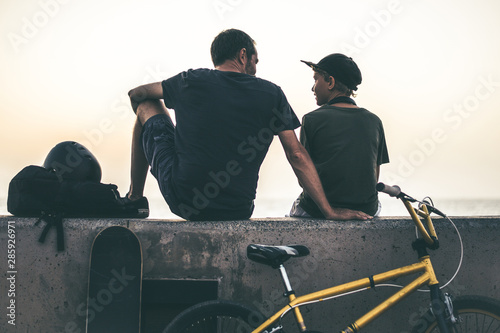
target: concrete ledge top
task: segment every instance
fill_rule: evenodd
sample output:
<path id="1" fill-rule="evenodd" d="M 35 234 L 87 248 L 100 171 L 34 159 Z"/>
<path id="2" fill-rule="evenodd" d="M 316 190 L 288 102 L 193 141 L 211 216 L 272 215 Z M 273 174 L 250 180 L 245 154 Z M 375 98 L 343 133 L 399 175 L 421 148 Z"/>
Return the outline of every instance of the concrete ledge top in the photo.
<path id="1" fill-rule="evenodd" d="M 311 229 L 395 229 L 413 227 L 410 217 L 394 217 L 380 217 L 365 221 L 340 221 L 320 219 L 283 217 L 255 218 L 244 220 L 218 221 L 188 221 L 180 219 L 148 219 L 112 218 L 65 218 L 64 224 L 82 228 L 115 225 L 124 225 L 133 229 L 138 229 L 156 227 L 170 229 L 168 228 L 196 229 L 200 230 L 207 229 L 230 230 L 262 230 L 270 229 L 274 230 Z M 461 225 L 465 224 L 469 227 L 479 226 L 493 228 L 500 228 L 500 216 L 481 216 L 467 217 L 462 216 L 458 217 L 450 217 L 453 222 Z M 34 223 L 35 218 L 27 217 L 18 217 L 6 215 L 0 217 L 0 222 L 14 219 L 17 223 L 30 225 Z M 445 219 L 439 217 L 432 220 L 439 226 L 450 225 Z"/>

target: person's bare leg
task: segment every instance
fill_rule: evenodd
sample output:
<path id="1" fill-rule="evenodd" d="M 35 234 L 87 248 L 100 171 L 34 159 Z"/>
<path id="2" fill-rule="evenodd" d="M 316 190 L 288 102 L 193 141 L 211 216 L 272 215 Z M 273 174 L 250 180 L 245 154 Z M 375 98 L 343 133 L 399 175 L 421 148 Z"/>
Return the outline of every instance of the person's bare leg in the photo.
<path id="1" fill-rule="evenodd" d="M 169 116 L 168 111 L 160 100 L 147 100 L 140 104 L 137 109 L 137 119 L 134 126 L 132 140 L 131 163 L 131 183 L 128 195 L 128 198 L 133 201 L 143 197 L 146 178 L 149 169 L 149 165 L 144 153 L 141 136 L 143 124 L 151 117 L 158 114 L 166 114 Z"/>
<path id="2" fill-rule="evenodd" d="M 147 175 L 149 169 L 149 165 L 144 153 L 142 145 L 141 135 L 142 131 L 142 125 L 138 117 L 134 126 L 132 139 L 131 160 L 131 174 L 130 172 L 131 179 L 130 190 L 129 188 L 128 198 L 133 201 L 139 199 L 143 197 L 145 183 Z"/>

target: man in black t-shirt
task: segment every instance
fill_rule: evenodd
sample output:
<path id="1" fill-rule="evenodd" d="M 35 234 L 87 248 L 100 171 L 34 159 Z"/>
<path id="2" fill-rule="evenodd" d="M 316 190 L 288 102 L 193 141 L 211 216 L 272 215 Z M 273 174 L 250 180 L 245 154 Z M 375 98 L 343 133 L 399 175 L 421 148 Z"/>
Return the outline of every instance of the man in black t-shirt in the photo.
<path id="1" fill-rule="evenodd" d="M 186 219 L 195 220 L 216 220 L 245 219 L 251 216 L 255 197 L 259 170 L 274 135 L 278 135 L 290 163 L 301 182 L 326 217 L 340 219 L 365 219 L 370 217 L 366 214 L 348 210 L 334 210 L 328 204 L 316 171 L 306 151 L 298 141 L 293 130 L 301 125 L 279 86 L 255 76 L 258 57 L 253 40 L 244 32 L 234 29 L 222 31 L 214 40 L 210 49 L 215 69 L 198 69 L 185 71 L 164 81 L 145 85 L 132 89 L 129 93 L 133 109 L 138 118 L 134 129 L 132 147 L 131 187 L 126 200 L 134 201 L 143 199 L 144 184 L 149 166 L 159 185 L 161 191 L 172 212 Z M 171 120 L 167 108 L 175 111 L 176 126 Z"/>

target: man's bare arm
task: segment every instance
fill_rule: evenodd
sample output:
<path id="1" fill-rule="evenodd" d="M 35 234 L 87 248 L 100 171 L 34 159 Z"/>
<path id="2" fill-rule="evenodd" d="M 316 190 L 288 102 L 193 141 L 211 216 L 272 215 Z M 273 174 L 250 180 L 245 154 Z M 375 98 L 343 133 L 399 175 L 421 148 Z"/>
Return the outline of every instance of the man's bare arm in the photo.
<path id="1" fill-rule="evenodd" d="M 163 91 L 162 87 L 161 82 L 155 82 L 157 83 L 152 83 L 139 86 L 129 91 L 128 95 L 129 95 L 134 113 L 136 113 L 138 105 L 142 102 L 146 100 L 156 99 L 157 100 L 163 98 Z"/>
<path id="2" fill-rule="evenodd" d="M 362 212 L 345 209 L 333 209 L 328 202 L 326 197 L 320 180 L 315 167 L 308 153 L 298 140 L 293 130 L 285 130 L 278 134 L 282 145 L 285 151 L 287 158 L 293 169 L 303 189 L 311 196 L 326 218 L 343 220 L 356 219 L 365 220 L 372 217 Z"/>

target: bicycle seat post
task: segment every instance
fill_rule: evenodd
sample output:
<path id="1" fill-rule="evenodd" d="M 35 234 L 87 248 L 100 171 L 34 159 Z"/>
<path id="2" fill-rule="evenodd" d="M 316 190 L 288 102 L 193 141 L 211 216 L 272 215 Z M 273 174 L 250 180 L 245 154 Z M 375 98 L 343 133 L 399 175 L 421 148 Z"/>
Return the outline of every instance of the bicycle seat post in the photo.
<path id="1" fill-rule="evenodd" d="M 296 299 L 295 293 L 292 288 L 285 268 L 283 264 L 280 264 L 279 268 L 285 287 L 286 291 L 284 294 L 285 298 L 286 296 L 290 302 Z M 306 332 L 307 329 L 305 323 L 304 324 L 304 319 L 300 311 L 299 307 L 295 307 L 293 310 L 296 320 L 296 322 L 300 332 Z"/>
<path id="2" fill-rule="evenodd" d="M 280 264 L 279 268 L 285 288 L 286 289 L 285 296 L 288 297 L 293 294 L 294 294 L 294 292 L 291 286 L 286 270 L 283 264 Z"/>

